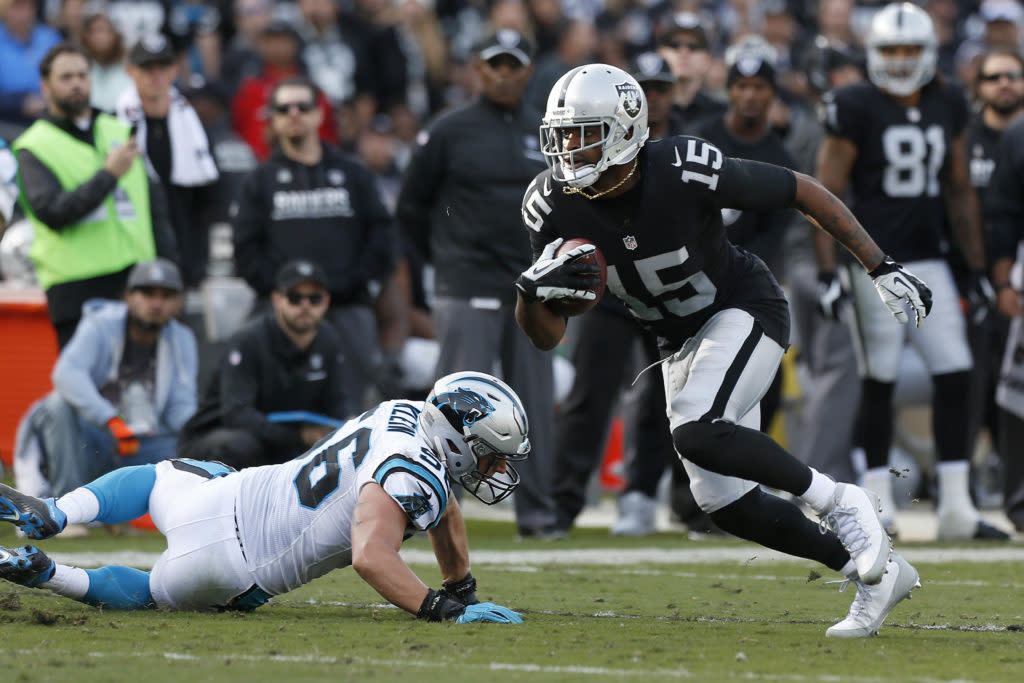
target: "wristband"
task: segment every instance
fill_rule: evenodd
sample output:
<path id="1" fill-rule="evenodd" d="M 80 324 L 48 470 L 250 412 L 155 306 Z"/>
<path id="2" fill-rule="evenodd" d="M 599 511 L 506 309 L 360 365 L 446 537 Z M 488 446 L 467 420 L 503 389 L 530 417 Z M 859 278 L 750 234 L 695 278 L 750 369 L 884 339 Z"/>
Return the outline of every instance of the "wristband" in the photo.
<path id="1" fill-rule="evenodd" d="M 1012 283 L 1008 282 L 1005 282 L 993 285 L 996 292 L 1000 291 L 1004 289 L 1013 289 Z"/>
<path id="2" fill-rule="evenodd" d="M 449 582 L 443 584 L 440 592 L 444 594 L 455 598 L 459 601 L 466 605 L 473 604 L 479 602 L 476 595 L 477 582 L 470 572 L 462 579 L 457 581 Z"/>
<path id="3" fill-rule="evenodd" d="M 428 592 L 417 613 L 417 618 L 433 622 L 438 622 L 457 618 L 465 610 L 465 606 L 440 592 L 428 588 Z"/>

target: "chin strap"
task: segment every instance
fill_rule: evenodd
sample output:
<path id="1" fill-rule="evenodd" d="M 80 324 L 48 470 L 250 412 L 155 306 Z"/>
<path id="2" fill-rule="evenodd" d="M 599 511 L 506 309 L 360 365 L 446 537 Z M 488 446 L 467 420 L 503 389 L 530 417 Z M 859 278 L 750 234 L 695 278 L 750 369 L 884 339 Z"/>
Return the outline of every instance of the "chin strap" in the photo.
<path id="1" fill-rule="evenodd" d="M 586 198 L 591 200 L 599 198 L 608 194 L 618 189 L 628 181 L 635 173 L 638 167 L 638 159 L 634 157 L 631 170 L 617 183 L 613 186 L 605 190 L 588 195 L 587 188 L 577 188 L 566 185 L 562 189 L 566 195 L 579 194 Z"/>

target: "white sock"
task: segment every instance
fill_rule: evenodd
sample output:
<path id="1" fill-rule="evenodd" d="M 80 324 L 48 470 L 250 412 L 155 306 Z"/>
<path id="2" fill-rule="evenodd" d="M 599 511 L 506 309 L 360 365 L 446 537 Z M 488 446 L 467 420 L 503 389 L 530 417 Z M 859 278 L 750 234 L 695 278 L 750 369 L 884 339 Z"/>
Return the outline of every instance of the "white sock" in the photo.
<path id="1" fill-rule="evenodd" d="M 89 577 L 84 569 L 60 564 L 56 564 L 54 574 L 50 581 L 38 585 L 38 587 L 50 590 L 58 594 L 72 599 L 79 600 L 86 595 L 89 588 Z"/>
<path id="2" fill-rule="evenodd" d="M 80 487 L 59 498 L 56 502 L 57 507 L 66 514 L 68 524 L 81 524 L 90 522 L 95 520 L 99 513 L 99 501 L 93 492 L 86 488 Z"/>
<path id="3" fill-rule="evenodd" d="M 891 517 L 895 508 L 892 487 L 892 480 L 894 476 L 888 467 L 877 467 L 866 470 L 862 478 L 862 486 L 878 495 L 884 514 Z"/>
<path id="4" fill-rule="evenodd" d="M 969 463 L 965 460 L 958 461 L 940 462 L 936 465 L 938 484 L 938 507 L 942 509 L 950 509 L 967 510 L 976 515 L 975 507 L 969 495 Z"/>
<path id="5" fill-rule="evenodd" d="M 834 480 L 810 467 L 812 474 L 812 481 L 807 491 L 800 495 L 801 500 L 808 504 L 814 512 L 820 516 L 832 505 L 832 498 L 836 489 L 836 484 Z"/>

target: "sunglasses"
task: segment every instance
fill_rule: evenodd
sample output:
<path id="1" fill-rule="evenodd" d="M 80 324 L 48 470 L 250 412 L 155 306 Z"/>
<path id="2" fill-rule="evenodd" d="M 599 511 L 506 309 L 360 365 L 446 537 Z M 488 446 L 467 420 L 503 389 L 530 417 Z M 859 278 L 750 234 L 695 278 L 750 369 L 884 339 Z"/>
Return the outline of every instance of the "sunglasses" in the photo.
<path id="1" fill-rule="evenodd" d="M 289 303 L 294 306 L 299 306 L 304 299 L 314 306 L 320 305 L 324 300 L 324 294 L 320 293 L 310 293 L 304 294 L 299 292 L 289 291 L 285 295 Z"/>
<path id="2" fill-rule="evenodd" d="M 300 102 L 280 103 L 274 105 L 273 109 L 275 113 L 284 115 L 289 113 L 293 107 L 297 108 L 301 113 L 308 113 L 313 110 L 316 106 L 315 102 L 305 101 Z"/>
<path id="3" fill-rule="evenodd" d="M 999 72 L 987 74 L 978 74 L 978 80 L 982 82 L 995 82 L 1003 78 L 1005 78 L 1013 83 L 1024 78 L 1024 72 L 1018 70 L 1018 71 Z"/>
<path id="4" fill-rule="evenodd" d="M 672 41 L 667 41 L 663 44 L 674 49 L 685 48 L 692 52 L 703 51 L 707 49 L 703 44 L 689 41 L 674 40 Z"/>

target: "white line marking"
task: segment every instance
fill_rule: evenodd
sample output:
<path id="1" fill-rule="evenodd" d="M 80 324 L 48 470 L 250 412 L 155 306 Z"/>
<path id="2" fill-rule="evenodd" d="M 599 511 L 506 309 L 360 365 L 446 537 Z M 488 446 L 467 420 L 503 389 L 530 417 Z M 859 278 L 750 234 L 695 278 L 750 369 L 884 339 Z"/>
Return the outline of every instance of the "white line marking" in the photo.
<path id="1" fill-rule="evenodd" d="M 605 548 L 525 550 L 509 551 L 485 550 L 472 552 L 472 560 L 475 565 L 498 565 L 507 568 L 511 566 L 521 569 L 545 565 L 596 566 L 688 564 L 704 564 L 730 562 L 746 565 L 769 562 L 813 563 L 809 561 L 755 546 L 665 549 L 658 548 L 609 549 Z M 900 549 L 901 554 L 910 562 L 922 564 L 1024 562 L 1024 547 L 976 548 L 959 547 L 955 548 L 916 548 Z M 51 558 L 60 563 L 83 567 L 93 567 L 116 564 L 147 569 L 152 567 L 160 554 L 150 552 L 118 551 L 116 552 L 50 553 Z M 432 564 L 437 561 L 430 550 L 406 549 L 400 552 L 404 560 L 412 564 Z"/>

